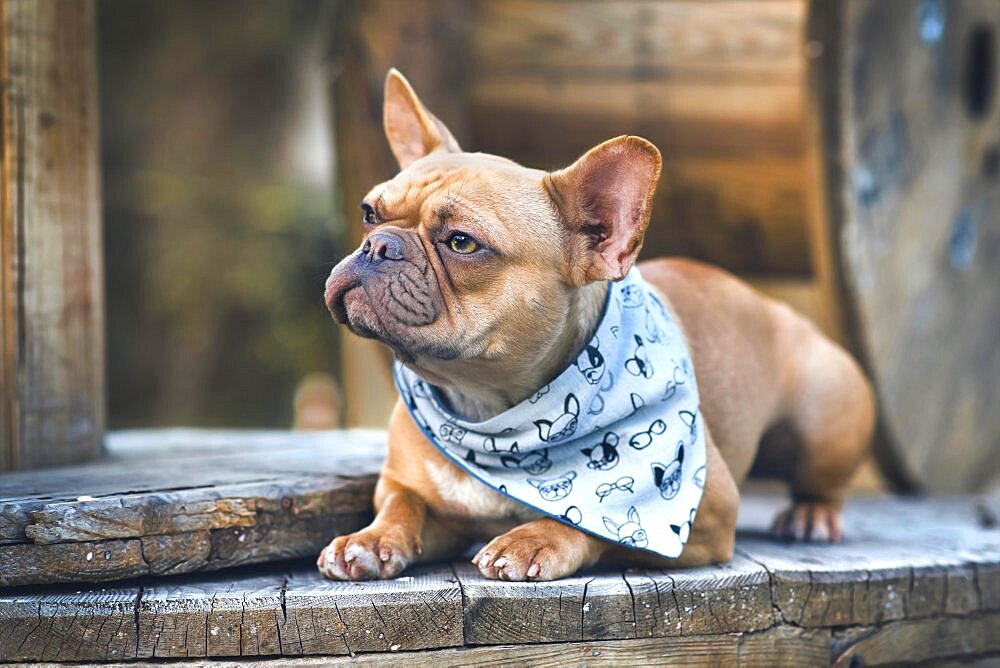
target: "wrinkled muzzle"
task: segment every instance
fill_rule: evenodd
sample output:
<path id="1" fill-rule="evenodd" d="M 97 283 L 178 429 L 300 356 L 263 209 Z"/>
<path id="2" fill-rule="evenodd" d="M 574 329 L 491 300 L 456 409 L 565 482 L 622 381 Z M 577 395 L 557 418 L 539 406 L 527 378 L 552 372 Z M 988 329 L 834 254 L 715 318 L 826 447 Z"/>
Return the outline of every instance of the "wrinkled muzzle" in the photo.
<path id="1" fill-rule="evenodd" d="M 441 308 L 441 296 L 436 279 L 421 245 L 412 233 L 383 230 L 371 234 L 358 250 L 340 262 L 332 271 L 326 282 L 325 302 L 335 320 L 362 336 L 379 339 L 391 345 L 404 348 L 416 344 L 414 328 L 426 327 L 436 321 Z"/>

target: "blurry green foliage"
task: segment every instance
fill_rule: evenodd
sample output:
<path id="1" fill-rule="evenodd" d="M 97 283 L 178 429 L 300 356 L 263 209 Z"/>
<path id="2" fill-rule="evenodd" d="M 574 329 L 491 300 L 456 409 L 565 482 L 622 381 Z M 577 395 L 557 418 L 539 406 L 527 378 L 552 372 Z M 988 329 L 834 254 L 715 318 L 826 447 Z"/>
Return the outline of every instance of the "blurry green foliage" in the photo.
<path id="1" fill-rule="evenodd" d="M 337 333 L 321 301 L 325 276 L 341 252 L 328 155 L 333 151 L 325 128 L 327 87 L 322 52 L 332 1 L 228 0 L 102 0 L 98 3 L 109 374 L 109 414 L 111 427 L 166 425 L 289 426 L 292 396 L 298 380 L 309 371 L 337 372 Z"/>

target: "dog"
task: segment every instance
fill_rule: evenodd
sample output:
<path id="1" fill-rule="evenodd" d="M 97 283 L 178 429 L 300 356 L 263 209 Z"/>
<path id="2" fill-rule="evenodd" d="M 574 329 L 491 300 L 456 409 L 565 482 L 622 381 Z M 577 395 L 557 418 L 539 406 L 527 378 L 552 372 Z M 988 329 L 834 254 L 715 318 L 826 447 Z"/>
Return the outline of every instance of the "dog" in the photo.
<path id="1" fill-rule="evenodd" d="M 361 205 L 364 239 L 359 249 L 335 266 L 325 284 L 325 301 L 334 319 L 358 335 L 380 340 L 457 415 L 483 422 L 522 402 L 537 402 L 560 372 L 576 364 L 589 382 L 601 382 L 597 350 L 586 350 L 600 320 L 609 286 L 629 274 L 639 254 L 661 168 L 660 152 L 644 138 L 622 135 L 592 148 L 570 166 L 552 173 L 524 167 L 501 156 L 464 152 L 447 128 L 426 108 L 400 72 L 391 69 L 385 81 L 384 130 L 401 171 L 393 178 L 372 188 Z M 691 434 L 704 429 L 705 461 L 696 474 L 701 503 L 670 528 L 685 543 L 679 557 L 670 560 L 640 550 L 657 518 L 632 506 L 626 515 L 603 518 L 618 543 L 578 530 L 580 509 L 571 504 L 561 516 L 548 516 L 473 478 L 432 445 L 419 415 L 401 398 L 390 417 L 387 457 L 374 493 L 375 520 L 364 530 L 334 538 L 316 562 L 324 576 L 342 580 L 391 579 L 416 562 L 455 557 L 477 542 L 487 541 L 471 560 L 486 577 L 513 581 L 557 579 L 600 562 L 626 566 L 685 567 L 727 562 L 733 555 L 740 486 L 751 469 L 788 480 L 792 505 L 775 519 L 773 534 L 790 539 L 836 541 L 841 537 L 840 513 L 848 481 L 867 452 L 876 414 L 872 388 L 855 359 L 787 305 L 766 297 L 728 273 L 696 261 L 668 257 L 640 263 L 640 272 L 685 335 L 701 408 L 683 416 Z M 650 359 L 639 336 L 635 340 L 601 341 L 603 355 L 612 344 L 628 348 L 627 374 L 641 378 L 660 366 L 674 378 L 665 390 L 672 394 L 682 380 L 669 359 Z M 571 435 L 582 415 L 577 397 L 558 398 L 561 414 L 538 415 L 539 435 L 552 443 Z M 669 453 L 648 475 L 665 499 L 675 492 Z M 574 483 L 566 480 L 536 479 L 540 494 L 562 499 Z M 627 444 L 638 450 L 663 431 L 658 420 Z M 608 499 L 625 497 L 640 480 L 607 485 Z M 593 466 L 611 466 L 615 443 L 590 456 Z M 772 447 L 766 435 L 778 427 L 796 436 Z M 625 295 L 621 309 L 640 308 L 642 295 Z"/>

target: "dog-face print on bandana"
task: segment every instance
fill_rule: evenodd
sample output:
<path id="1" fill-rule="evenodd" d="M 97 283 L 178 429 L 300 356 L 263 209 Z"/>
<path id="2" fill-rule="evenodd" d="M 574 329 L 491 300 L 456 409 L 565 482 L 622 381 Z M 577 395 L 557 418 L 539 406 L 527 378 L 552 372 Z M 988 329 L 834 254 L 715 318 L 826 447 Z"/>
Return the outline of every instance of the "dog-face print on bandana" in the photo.
<path id="1" fill-rule="evenodd" d="M 593 338 L 561 374 L 518 405 L 482 422 L 469 422 L 447 411 L 438 391 L 398 361 L 395 367 L 396 382 L 406 406 L 427 438 L 451 461 L 488 486 L 555 519 L 606 540 L 674 559 L 681 554 L 700 501 L 706 474 L 705 440 L 696 382 L 683 334 L 657 295 L 634 267 L 622 281 L 610 284 L 603 317 Z"/>

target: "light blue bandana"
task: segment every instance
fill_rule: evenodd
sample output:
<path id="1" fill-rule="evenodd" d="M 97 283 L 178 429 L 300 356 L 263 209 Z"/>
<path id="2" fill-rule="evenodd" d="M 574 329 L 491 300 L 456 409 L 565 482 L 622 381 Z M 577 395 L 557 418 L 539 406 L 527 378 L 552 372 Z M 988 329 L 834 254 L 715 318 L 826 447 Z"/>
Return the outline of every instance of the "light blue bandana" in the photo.
<path id="1" fill-rule="evenodd" d="M 395 369 L 396 384 L 412 416 L 427 437 L 451 461 L 492 488 L 547 515 L 606 540 L 672 558 L 680 556 L 701 498 L 705 479 L 706 450 L 695 377 L 681 330 L 635 267 L 622 281 L 610 284 L 604 314 L 595 335 L 572 365 L 526 400 L 485 422 L 467 422 L 446 409 L 437 390 L 397 362 Z"/>

